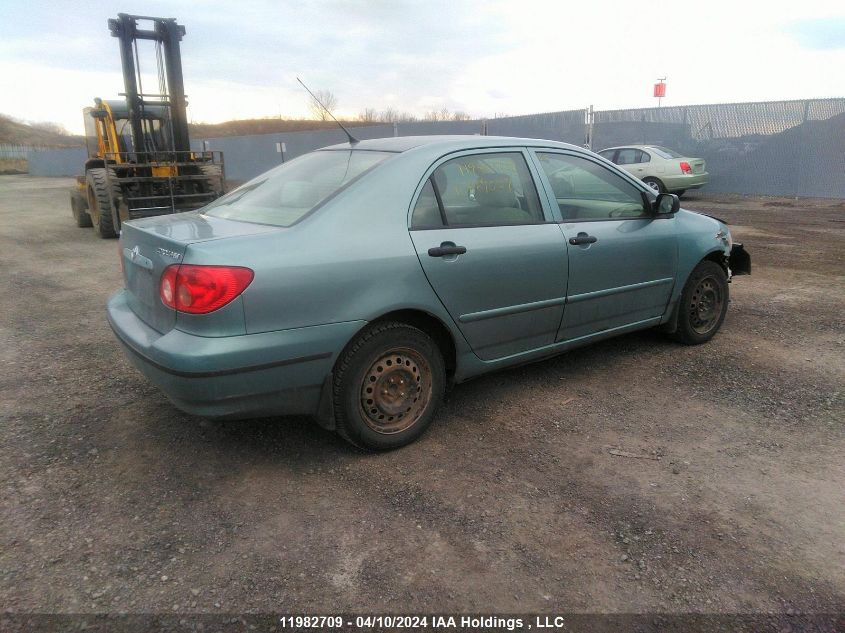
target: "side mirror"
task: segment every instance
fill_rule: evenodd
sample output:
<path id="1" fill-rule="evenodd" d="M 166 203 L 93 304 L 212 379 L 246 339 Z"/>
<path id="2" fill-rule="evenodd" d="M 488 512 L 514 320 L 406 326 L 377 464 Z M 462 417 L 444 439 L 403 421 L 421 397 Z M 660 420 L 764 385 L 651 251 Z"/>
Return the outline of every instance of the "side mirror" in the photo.
<path id="1" fill-rule="evenodd" d="M 677 195 L 668 193 L 660 193 L 657 197 L 653 205 L 656 214 L 661 215 L 670 215 L 676 213 L 680 208 L 680 203 Z"/>

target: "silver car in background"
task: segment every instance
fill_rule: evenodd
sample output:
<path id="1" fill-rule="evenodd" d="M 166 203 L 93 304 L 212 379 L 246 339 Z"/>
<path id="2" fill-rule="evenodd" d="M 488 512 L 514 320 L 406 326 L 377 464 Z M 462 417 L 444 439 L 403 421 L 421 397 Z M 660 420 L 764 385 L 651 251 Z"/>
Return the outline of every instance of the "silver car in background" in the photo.
<path id="1" fill-rule="evenodd" d="M 706 170 L 706 163 L 704 159 L 688 157 L 665 147 L 649 145 L 628 145 L 609 148 L 599 151 L 598 154 L 639 178 L 657 193 L 669 192 L 680 196 L 688 190 L 702 188 L 709 180 L 709 175 Z"/>

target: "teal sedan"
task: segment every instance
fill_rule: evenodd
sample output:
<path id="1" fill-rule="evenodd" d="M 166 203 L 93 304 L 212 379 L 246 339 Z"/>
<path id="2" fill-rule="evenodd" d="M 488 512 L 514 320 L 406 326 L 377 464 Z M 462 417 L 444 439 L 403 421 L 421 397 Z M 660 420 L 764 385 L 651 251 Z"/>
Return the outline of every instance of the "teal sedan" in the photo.
<path id="1" fill-rule="evenodd" d="M 415 440 L 430 425 L 447 387 L 484 373 L 546 357 L 619 334 L 659 326 L 683 344 L 699 344 L 714 336 L 726 316 L 731 275 L 750 273 L 750 258 L 722 220 L 680 209 L 676 195 L 654 193 L 647 185 L 594 153 L 567 144 L 529 139 L 474 136 L 433 136 L 378 139 L 338 145 L 309 153 L 263 174 L 198 211 L 131 221 L 122 226 L 120 250 L 125 286 L 108 301 L 108 321 L 134 365 L 184 412 L 227 419 L 304 413 L 358 446 L 376 450 L 396 448 Z"/>

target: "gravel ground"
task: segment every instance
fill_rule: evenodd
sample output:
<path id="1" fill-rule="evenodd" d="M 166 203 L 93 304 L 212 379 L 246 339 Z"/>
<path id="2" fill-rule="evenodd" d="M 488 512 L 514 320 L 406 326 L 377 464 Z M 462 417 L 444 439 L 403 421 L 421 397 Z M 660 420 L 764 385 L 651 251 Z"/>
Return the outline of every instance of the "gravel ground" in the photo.
<path id="1" fill-rule="evenodd" d="M 729 314 L 720 334 L 706 346 L 682 347 L 653 332 L 628 335 L 540 363 L 490 375 L 453 388 L 436 422 L 419 443 L 389 454 L 362 454 L 303 418 L 216 423 L 180 413 L 125 360 L 105 320 L 104 303 L 121 282 L 117 246 L 73 225 L 67 195 L 72 180 L 5 176 L 0 177 L 0 439 L 0 610 L 7 612 L 398 612 L 805 613 L 845 611 L 845 322 L 845 202 L 690 195 L 683 204 L 725 218 L 752 255 L 754 276 L 734 279 Z"/>

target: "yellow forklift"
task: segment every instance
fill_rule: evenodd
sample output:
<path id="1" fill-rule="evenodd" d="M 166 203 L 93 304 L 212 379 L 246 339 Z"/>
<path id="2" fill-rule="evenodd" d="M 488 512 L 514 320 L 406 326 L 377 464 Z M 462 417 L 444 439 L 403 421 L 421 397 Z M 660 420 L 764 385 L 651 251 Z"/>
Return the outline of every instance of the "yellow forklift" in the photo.
<path id="1" fill-rule="evenodd" d="M 95 106 L 83 109 L 88 155 L 83 176 L 78 176 L 76 187 L 71 193 L 71 209 L 78 227 L 93 227 L 101 238 L 112 238 L 118 236 L 122 221 L 196 209 L 204 206 L 225 192 L 225 175 L 222 152 L 216 151 L 191 151 L 179 43 L 185 34 L 185 28 L 173 19 L 122 14 L 108 22 L 111 35 L 119 39 L 125 91 L 121 100 L 94 99 Z M 138 51 L 138 40 L 151 40 L 155 46 L 158 85 L 156 93 L 144 93 Z"/>

